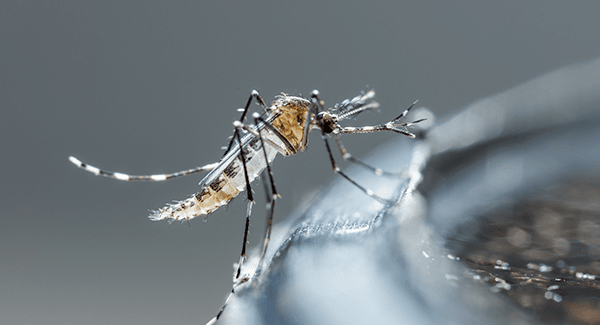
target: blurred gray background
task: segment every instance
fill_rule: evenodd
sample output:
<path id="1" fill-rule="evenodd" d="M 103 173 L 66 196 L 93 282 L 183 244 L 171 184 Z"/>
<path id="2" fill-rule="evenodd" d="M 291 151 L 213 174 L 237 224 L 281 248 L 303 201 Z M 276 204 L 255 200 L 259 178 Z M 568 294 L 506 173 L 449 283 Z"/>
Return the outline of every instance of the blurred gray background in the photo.
<path id="1" fill-rule="evenodd" d="M 354 126 L 388 121 L 417 99 L 441 118 L 478 99 L 498 93 L 558 67 L 599 57 L 600 3 L 593 1 L 505 1 L 495 4 L 467 1 L 440 4 L 374 1 L 333 3 L 224 2 L 220 4 L 128 2 L 4 2 L 0 3 L 0 130 L 1 136 L 0 185 L 0 323 L 111 323 L 118 324 L 203 323 L 215 315 L 231 287 L 233 267 L 241 247 L 245 205 L 240 198 L 210 216 L 206 223 L 196 220 L 187 224 L 148 221 L 148 211 L 195 192 L 202 174 L 160 183 L 129 183 L 96 177 L 74 167 L 66 158 L 71 155 L 100 168 L 134 174 L 163 173 L 216 162 L 232 130 L 231 121 L 240 117 L 236 109 L 244 105 L 252 89 L 258 89 L 267 103 L 278 93 L 307 94 L 316 87 L 328 106 L 370 88 L 376 89 L 381 111 L 362 114 Z M 290 158 L 278 158 L 274 165 L 275 180 L 282 199 L 277 202 L 275 220 L 282 220 L 297 204 L 335 178 L 318 135 L 312 134 L 308 151 Z M 346 147 L 359 158 L 384 140 L 411 141 L 396 134 L 344 136 Z M 250 237 L 251 246 L 258 244 L 264 232 L 263 189 L 257 186 L 258 199 Z"/>

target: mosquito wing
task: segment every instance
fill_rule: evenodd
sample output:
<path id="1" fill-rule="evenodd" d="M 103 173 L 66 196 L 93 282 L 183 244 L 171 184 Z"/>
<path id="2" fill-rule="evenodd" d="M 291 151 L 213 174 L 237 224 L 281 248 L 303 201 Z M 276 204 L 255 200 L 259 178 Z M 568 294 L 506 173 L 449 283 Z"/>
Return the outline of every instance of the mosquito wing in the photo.
<path id="1" fill-rule="evenodd" d="M 229 168 L 239 170 L 243 168 L 240 156 L 241 147 L 245 150 L 246 162 L 246 166 L 250 175 L 250 182 L 254 179 L 253 175 L 258 175 L 262 170 L 266 168 L 266 164 L 262 150 L 263 142 L 267 153 L 269 163 L 273 160 L 280 148 L 285 145 L 282 141 L 269 130 L 265 123 L 262 122 L 252 128 L 253 132 L 247 133 L 241 137 L 241 142 L 236 140 L 231 148 L 220 161 L 218 166 L 210 172 L 198 183 L 203 188 L 210 185 L 216 180 Z M 263 141 L 257 136 L 258 132 L 262 133 Z"/>

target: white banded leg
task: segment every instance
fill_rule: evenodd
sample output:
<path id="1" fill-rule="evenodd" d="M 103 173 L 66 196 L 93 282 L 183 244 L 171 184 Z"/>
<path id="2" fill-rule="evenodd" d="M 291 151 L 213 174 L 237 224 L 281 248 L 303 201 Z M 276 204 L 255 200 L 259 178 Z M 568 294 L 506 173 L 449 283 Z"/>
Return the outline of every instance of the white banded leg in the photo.
<path id="1" fill-rule="evenodd" d="M 416 121 L 400 124 L 395 122 L 405 116 L 415 105 L 418 101 L 415 101 L 412 105 L 402 112 L 399 116 L 387 123 L 374 126 L 354 127 L 340 127 L 335 134 L 334 132 L 332 135 L 344 159 L 363 166 L 373 171 L 377 175 L 386 175 L 392 177 L 397 177 L 403 175 L 403 172 L 395 173 L 389 173 L 365 163 L 362 161 L 352 156 L 345 148 L 341 140 L 337 134 L 338 133 L 369 133 L 381 131 L 394 131 L 413 138 L 416 136 L 405 129 L 399 129 L 408 127 L 423 121 L 426 119 L 421 119 Z"/>
<path id="2" fill-rule="evenodd" d="M 411 122 L 403 123 L 395 123 L 400 119 L 406 115 L 409 111 L 419 101 L 415 101 L 411 106 L 401 113 L 398 117 L 386 123 L 373 126 L 353 127 L 340 127 L 336 132 L 341 134 L 362 133 L 369 133 L 381 131 L 393 131 L 410 137 L 415 139 L 415 135 L 407 130 L 405 128 L 412 126 L 425 120 L 426 119 L 422 119 Z"/>
<path id="3" fill-rule="evenodd" d="M 267 164 L 266 172 L 261 175 L 265 189 L 267 200 L 267 227 L 265 236 L 265 240 L 263 248 L 263 252 L 256 271 L 260 273 L 270 239 L 275 201 L 279 195 L 276 190 L 272 175 L 272 172 L 268 160 L 265 144 L 265 140 L 261 135 L 260 129 L 258 132 L 252 128 L 238 121 L 234 121 L 235 130 L 234 136 L 241 144 L 240 129 L 246 130 L 259 137 L 263 150 L 264 159 Z M 242 250 L 238 264 L 238 268 L 235 274 L 233 287 L 225 302 L 216 316 L 206 324 L 211 325 L 216 323 L 223 313 L 237 286 L 248 281 L 246 277 L 240 278 L 242 266 L 246 256 L 247 237 L 249 232 L 250 219 L 252 208 L 254 202 L 252 192 L 247 174 L 247 168 L 245 162 L 245 153 L 240 149 L 240 157 L 243 163 L 248 195 L 248 202 Z M 258 114 L 254 114 L 255 122 L 257 124 L 264 121 Z M 265 180 L 268 176 L 270 188 Z M 278 148 L 280 147 L 270 141 L 267 141 Z"/>
<path id="4" fill-rule="evenodd" d="M 271 140 L 267 138 L 262 137 L 262 130 L 257 130 L 238 121 L 233 123 L 236 128 L 236 132 L 241 129 L 248 131 L 260 139 L 266 166 L 266 171 L 260 176 L 265 187 L 266 199 L 267 223 L 265 232 L 265 236 L 262 254 L 256 270 L 260 273 L 262 266 L 270 240 L 274 211 L 275 202 L 278 197 L 280 197 L 276 189 L 272 174 L 272 171 L 268 161 L 265 143 L 268 143 L 281 152 L 285 152 L 285 150 Z M 257 112 L 253 116 L 257 126 L 261 121 L 268 128 L 277 136 L 281 138 L 283 137 L 279 133 L 263 120 Z M 236 277 L 237 280 L 241 273 L 241 268 L 239 265 Z M 245 257 L 245 252 L 242 257 L 240 257 L 240 263 Z M 251 209 L 251 205 L 247 208 Z M 243 253 L 245 249 L 243 246 Z"/>
<path id="5" fill-rule="evenodd" d="M 331 162 L 332 167 L 334 172 L 340 175 L 350 182 L 362 191 L 369 196 L 382 203 L 393 203 L 392 201 L 382 198 L 378 196 L 371 190 L 364 187 L 360 185 L 355 181 L 347 175 L 343 173 L 336 163 L 330 148 L 325 131 L 321 127 L 321 135 Z M 316 116 L 320 112 L 324 111 L 320 97 L 318 91 L 314 90 L 311 95 L 311 100 L 313 104 L 313 108 L 311 108 L 311 114 L 313 111 Z M 337 128 L 338 132 L 342 130 L 342 128 Z"/>
<path id="6" fill-rule="evenodd" d="M 400 119 L 406 115 L 418 102 L 418 100 L 417 100 L 412 104 L 397 117 L 396 118 L 391 121 L 394 122 Z M 413 124 L 419 122 L 412 122 Z M 419 121 L 421 121 L 420 119 Z"/>
<path id="7" fill-rule="evenodd" d="M 204 171 L 208 171 L 213 169 L 219 165 L 218 163 L 209 164 L 204 166 L 180 171 L 174 173 L 149 175 L 129 175 L 127 174 L 102 170 L 98 168 L 82 162 L 78 159 L 70 155 L 69 160 L 78 167 L 83 169 L 96 175 L 125 181 L 162 181 L 174 178 L 188 175 Z"/>
<path id="8" fill-rule="evenodd" d="M 337 165 L 334 158 L 327 140 L 327 136 L 323 130 L 321 130 L 322 138 L 329 156 L 331 164 L 334 172 L 340 175 L 350 182 L 362 191 L 369 196 L 382 203 L 394 203 L 393 201 L 382 198 L 377 195 L 371 190 L 364 187 L 359 184 L 343 172 Z"/>
<path id="9" fill-rule="evenodd" d="M 215 317 L 214 317 L 205 325 L 212 325 L 216 323 L 223 313 L 229 301 L 235 292 L 235 287 L 248 281 L 248 278 L 244 278 L 240 279 L 241 271 L 244 261 L 246 258 L 246 246 L 247 246 L 252 206 L 254 202 L 251 186 L 249 180 L 245 156 L 243 148 L 240 148 L 240 159 L 242 163 L 246 185 L 247 198 L 248 202 L 245 221 L 245 224 L 242 248 L 238 264 L 238 268 L 234 274 L 232 289 L 223 305 Z M 235 120 L 234 125 L 235 129 L 232 141 L 236 140 L 241 144 L 240 128 L 242 130 L 241 122 Z"/>
<path id="10" fill-rule="evenodd" d="M 244 152 L 244 148 L 241 147 L 241 142 L 242 144 L 240 133 L 242 128 L 236 125 L 238 123 L 233 123 L 236 124 L 235 128 L 234 135 L 240 145 L 240 159 L 242 163 L 246 185 L 247 199 L 248 203 L 247 207 L 245 227 L 241 252 L 237 270 L 234 277 L 234 286 L 242 283 L 248 280 L 243 278 L 242 281 L 238 281 L 241 274 L 243 263 L 246 258 L 246 250 L 248 238 L 251 214 L 252 210 L 252 206 L 254 202 L 253 195 L 249 178 L 248 173 L 248 169 L 246 165 L 246 157 Z"/>
<path id="11" fill-rule="evenodd" d="M 238 263 L 238 267 L 234 279 L 234 287 L 247 281 L 249 279 L 245 278 L 240 280 L 242 266 L 247 257 L 246 256 L 246 249 L 248 242 L 248 238 L 250 223 L 250 219 L 254 202 L 253 200 L 248 199 L 246 218 L 242 247 L 242 249 Z"/>
<path id="12" fill-rule="evenodd" d="M 377 175 L 380 176 L 384 175 L 388 177 L 399 177 L 405 174 L 402 172 L 394 173 L 383 171 L 382 169 L 374 167 L 351 155 L 345 148 L 340 138 L 336 134 L 332 134 L 332 138 L 333 137 L 340 151 L 343 158 L 344 159 L 356 164 L 360 165 L 370 170 Z"/>
<path id="13" fill-rule="evenodd" d="M 227 306 L 228 303 L 230 299 L 235 292 L 234 293 L 234 289 L 232 289 L 232 290 L 227 297 L 225 302 L 215 317 L 210 320 L 206 325 L 214 325 L 221 316 Z"/>
<path id="14" fill-rule="evenodd" d="M 272 171 L 269 164 L 264 140 L 259 129 L 258 135 L 262 145 L 265 162 L 267 167 L 265 172 L 263 172 L 263 181 L 267 204 L 266 205 L 267 216 L 266 223 L 265 236 L 262 254 L 255 273 L 259 274 L 262 272 L 262 268 L 271 236 L 275 204 L 276 200 L 280 196 L 277 191 L 274 183 Z M 262 122 L 268 125 L 256 112 L 254 115 L 255 124 L 257 125 Z M 268 184 L 265 176 L 264 175 L 266 172 L 269 182 Z"/>

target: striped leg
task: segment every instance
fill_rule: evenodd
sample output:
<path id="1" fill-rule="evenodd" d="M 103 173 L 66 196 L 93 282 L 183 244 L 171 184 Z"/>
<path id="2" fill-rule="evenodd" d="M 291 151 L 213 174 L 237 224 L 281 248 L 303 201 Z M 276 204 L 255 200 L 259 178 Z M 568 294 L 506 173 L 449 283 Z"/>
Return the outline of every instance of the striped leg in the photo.
<path id="1" fill-rule="evenodd" d="M 238 263 L 238 267 L 233 278 L 233 286 L 223 305 L 215 317 L 214 317 L 205 325 L 214 325 L 221 316 L 226 308 L 229 301 L 235 293 L 235 287 L 248 281 L 248 278 L 239 279 L 241 274 L 243 263 L 246 258 L 246 248 L 248 237 L 252 207 L 254 201 L 248 175 L 245 156 L 243 148 L 240 148 L 240 158 L 242 162 L 246 184 L 246 188 L 248 204 L 247 206 L 246 219 L 243 238 L 242 249 Z M 241 140 L 240 131 L 242 123 L 236 120 L 234 123 L 235 128 L 232 140 L 237 140 L 241 145 Z M 247 105 L 246 110 L 250 102 L 251 97 Z M 242 118 L 242 120 L 245 116 L 245 112 Z M 230 143 L 230 148 L 232 144 Z"/>
<path id="2" fill-rule="evenodd" d="M 256 130 L 236 120 L 233 125 L 236 127 L 236 138 L 239 138 L 239 130 L 242 129 L 252 133 L 260 139 L 266 166 L 266 171 L 260 176 L 265 187 L 266 198 L 267 224 L 265 232 L 265 236 L 263 250 L 258 266 L 256 270 L 259 274 L 262 267 L 270 239 L 274 212 L 275 201 L 279 197 L 274 182 L 271 168 L 268 160 L 265 143 L 268 143 L 281 152 L 285 152 L 283 148 L 268 139 L 262 138 L 262 131 L 258 129 Z M 235 279 L 238 281 L 241 273 L 241 265 L 246 257 L 245 252 L 247 240 L 245 239 Z M 258 113 L 253 114 L 256 126 L 261 122 L 265 124 L 267 128 L 270 128 L 278 137 L 283 137 L 267 123 L 262 118 Z M 249 227 L 249 222 L 251 209 L 251 205 L 249 203 L 247 217 L 247 228 Z M 247 199 L 252 201 L 252 195 Z M 248 186 L 246 190 L 250 191 L 250 186 Z M 242 279 L 242 283 L 248 280 L 246 279 Z M 244 235 L 246 237 L 247 235 L 247 229 Z M 246 160 L 242 156 L 242 161 Z M 241 155 L 243 155 L 242 150 Z"/>
<path id="3" fill-rule="evenodd" d="M 416 101 L 399 115 L 399 116 L 392 120 L 392 122 L 398 121 L 400 119 L 406 115 L 418 102 L 418 100 L 416 100 Z M 412 122 L 413 124 L 419 122 Z"/>
<path id="4" fill-rule="evenodd" d="M 322 138 L 329 156 L 334 172 L 340 175 L 350 182 L 362 191 L 369 196 L 382 203 L 393 203 L 395 202 L 380 197 L 376 195 L 373 191 L 362 186 L 357 183 L 351 178 L 341 171 L 341 170 L 337 165 L 334 158 L 327 140 L 327 136 L 323 130 L 321 130 L 322 134 Z"/>
<path id="5" fill-rule="evenodd" d="M 323 141 L 330 159 L 331 164 L 334 172 L 340 175 L 350 182 L 366 194 L 371 197 L 382 203 L 393 203 L 393 202 L 380 197 L 375 194 L 372 190 L 365 188 L 357 183 L 351 178 L 341 171 L 341 170 L 337 165 L 334 158 L 327 140 L 327 135 L 323 127 L 320 128 Z M 319 97 L 318 92 L 314 91 L 311 98 L 316 115 L 323 111 L 322 102 Z M 340 127 L 336 130 L 342 130 Z"/>
<path id="6" fill-rule="evenodd" d="M 255 273 L 260 274 L 270 239 L 274 210 L 275 201 L 279 196 L 276 190 L 271 169 L 269 164 L 265 144 L 265 140 L 261 135 L 261 130 L 257 131 L 236 120 L 234 123 L 235 129 L 234 137 L 241 143 L 240 130 L 243 129 L 248 131 L 259 137 L 263 150 L 264 157 L 267 167 L 261 176 L 265 189 L 267 200 L 267 208 L 268 214 L 265 234 L 265 238 L 262 255 Z M 228 303 L 235 291 L 235 287 L 246 282 L 251 279 L 246 277 L 240 278 L 242 266 L 246 256 L 247 237 L 249 232 L 250 219 L 252 207 L 254 202 L 252 192 L 247 174 L 247 168 L 245 162 L 245 153 L 240 149 L 240 157 L 243 163 L 243 167 L 245 175 L 248 195 L 248 203 L 242 250 L 238 264 L 238 268 L 235 274 L 233 287 L 225 302 L 216 316 L 206 324 L 211 325 L 216 323 L 223 313 Z M 261 122 L 266 123 L 256 112 L 254 115 L 255 123 Z M 280 147 L 270 141 L 268 142 L 278 148 Z M 268 177 L 270 186 L 265 182 Z"/>
<path id="7" fill-rule="evenodd" d="M 248 203 L 247 207 L 245 227 L 241 252 L 237 270 L 234 279 L 234 285 L 243 283 L 248 279 L 242 279 L 242 282 L 238 283 L 238 280 L 241 274 L 243 263 L 246 258 L 246 249 L 248 237 L 252 207 L 254 202 L 253 195 L 249 178 L 248 173 L 248 169 L 246 165 L 246 159 L 244 151 L 244 148 L 240 148 L 240 159 L 242 163 L 246 185 L 247 199 Z M 236 126 L 234 133 L 235 137 L 240 145 L 242 144 L 240 133 L 241 127 Z"/>
<path id="8" fill-rule="evenodd" d="M 398 117 L 386 123 L 373 126 L 355 127 L 340 127 L 336 132 L 341 134 L 360 133 L 370 133 L 380 131 L 392 131 L 397 132 L 415 139 L 415 134 L 409 132 L 406 128 L 412 126 L 425 120 L 426 119 L 422 119 L 411 122 L 403 123 L 395 123 L 400 119 L 406 115 L 409 111 L 419 101 L 415 101 L 411 106 L 401 113 Z"/>
<path id="9" fill-rule="evenodd" d="M 267 167 L 265 172 L 263 172 L 263 181 L 267 201 L 266 205 L 267 217 L 264 242 L 262 254 L 256 270 L 256 274 L 260 274 L 270 240 L 271 233 L 272 229 L 274 210 L 276 200 L 279 196 L 276 189 L 271 168 L 269 164 L 264 140 L 259 129 L 258 135 L 262 145 L 265 162 Z M 254 114 L 255 123 L 257 126 L 260 121 L 268 125 L 258 114 Z M 264 174 L 267 173 L 270 186 L 268 186 L 266 178 Z"/>
<path id="10" fill-rule="evenodd" d="M 162 181 L 192 174 L 199 172 L 212 170 L 219 165 L 219 163 L 215 163 L 191 169 L 179 171 L 174 173 L 149 175 L 130 175 L 122 173 L 108 171 L 102 170 L 96 167 L 83 163 L 75 157 L 71 156 L 70 155 L 69 160 L 78 167 L 83 169 L 96 175 L 125 181 Z"/>
<path id="11" fill-rule="evenodd" d="M 343 159 L 344 159 L 367 168 L 379 176 L 384 175 L 390 177 L 399 177 L 405 174 L 403 172 L 393 173 L 384 171 L 379 168 L 374 167 L 351 155 L 345 148 L 340 138 L 336 134 L 332 134 L 332 135 L 342 155 Z"/>
<path id="12" fill-rule="evenodd" d="M 380 131 L 394 131 L 408 136 L 414 138 L 414 134 L 411 133 L 404 129 L 400 129 L 400 127 L 405 128 L 423 121 L 424 119 L 402 124 L 395 123 L 407 114 L 415 105 L 418 101 L 415 101 L 412 105 L 402 112 L 399 116 L 387 123 L 375 126 L 355 127 L 341 127 L 338 129 L 338 133 L 368 133 Z M 403 175 L 403 172 L 397 173 L 389 173 L 365 163 L 362 161 L 352 156 L 345 148 L 337 133 L 331 133 L 344 159 L 365 167 L 373 171 L 377 175 L 384 175 L 392 177 L 398 177 Z M 350 111 L 348 114 L 354 112 Z"/>
<path id="13" fill-rule="evenodd" d="M 338 133 L 369 133 L 381 131 L 393 131 L 413 138 L 416 136 L 406 130 L 407 127 L 412 126 L 418 123 L 425 121 L 425 119 L 422 119 L 411 122 L 401 124 L 396 122 L 406 114 L 417 102 L 415 102 L 399 116 L 392 120 L 386 123 L 372 126 L 348 127 L 342 127 L 338 129 Z"/>

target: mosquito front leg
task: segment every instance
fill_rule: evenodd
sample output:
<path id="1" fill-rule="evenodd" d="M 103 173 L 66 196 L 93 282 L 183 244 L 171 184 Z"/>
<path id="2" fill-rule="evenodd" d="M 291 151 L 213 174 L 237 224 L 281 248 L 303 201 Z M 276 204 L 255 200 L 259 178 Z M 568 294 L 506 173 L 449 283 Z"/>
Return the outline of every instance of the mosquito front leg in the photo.
<path id="1" fill-rule="evenodd" d="M 220 163 L 215 163 L 191 169 L 179 171 L 174 173 L 149 175 L 129 175 L 127 174 L 102 170 L 96 167 L 83 163 L 78 159 L 70 155 L 69 159 L 74 165 L 96 175 L 125 181 L 162 181 L 174 178 L 188 175 L 199 172 L 212 170 L 217 167 Z"/>
<path id="2" fill-rule="evenodd" d="M 388 172 L 384 171 L 379 168 L 374 167 L 351 155 L 345 148 L 340 138 L 336 134 L 332 134 L 332 135 L 342 155 L 343 159 L 344 159 L 356 164 L 361 165 L 369 169 L 379 176 L 384 175 L 390 177 L 398 177 L 404 174 L 403 172 L 395 173 Z"/>
<path id="3" fill-rule="evenodd" d="M 392 203 L 394 202 L 380 197 L 375 194 L 372 190 L 365 188 L 357 183 L 352 179 L 344 173 L 341 170 L 337 165 L 334 158 L 327 140 L 327 136 L 323 130 L 321 130 L 323 140 L 331 162 L 334 172 L 340 175 L 350 182 L 366 194 L 371 197 L 382 203 Z"/>
<path id="4" fill-rule="evenodd" d="M 405 128 L 412 126 L 425 120 L 426 119 L 422 119 L 411 122 L 405 123 L 397 123 L 397 121 L 406 115 L 409 111 L 419 101 L 415 101 L 411 106 L 404 111 L 396 118 L 386 123 L 373 126 L 353 127 L 339 127 L 336 131 L 336 133 L 346 134 L 353 133 L 369 133 L 381 131 L 393 131 L 410 137 L 415 139 L 415 135 L 407 130 Z"/>

